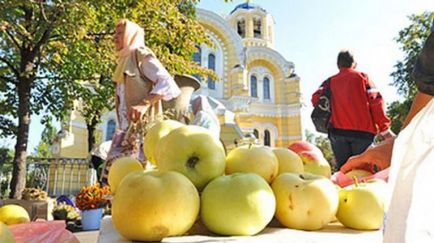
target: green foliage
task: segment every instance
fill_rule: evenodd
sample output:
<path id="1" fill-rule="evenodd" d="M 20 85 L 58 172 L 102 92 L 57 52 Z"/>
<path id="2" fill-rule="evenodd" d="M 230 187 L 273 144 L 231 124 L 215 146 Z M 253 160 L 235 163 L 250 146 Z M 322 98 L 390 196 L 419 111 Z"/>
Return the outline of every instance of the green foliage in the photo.
<path id="1" fill-rule="evenodd" d="M 388 110 L 388 115 L 392 120 L 392 130 L 397 133 L 400 129 L 410 108 L 413 99 L 417 91 L 414 80 L 411 76 L 412 71 L 418 54 L 421 50 L 426 39 L 430 32 L 431 24 L 434 18 L 434 12 L 425 12 L 422 14 L 409 16 L 410 25 L 400 31 L 396 41 L 400 46 L 400 48 L 404 53 L 403 60 L 398 61 L 395 65 L 395 71 L 391 75 L 394 80 L 392 84 L 393 86 L 397 87 L 398 93 L 405 98 L 402 102 L 396 101 L 389 105 Z"/>
<path id="2" fill-rule="evenodd" d="M 43 130 L 41 135 L 41 139 L 34 152 L 34 157 L 43 158 L 49 158 L 52 156 L 51 147 L 55 138 L 56 138 L 57 133 L 57 129 L 53 126 L 52 117 L 50 116 L 45 116 L 41 121 L 45 126 L 44 130 Z"/>

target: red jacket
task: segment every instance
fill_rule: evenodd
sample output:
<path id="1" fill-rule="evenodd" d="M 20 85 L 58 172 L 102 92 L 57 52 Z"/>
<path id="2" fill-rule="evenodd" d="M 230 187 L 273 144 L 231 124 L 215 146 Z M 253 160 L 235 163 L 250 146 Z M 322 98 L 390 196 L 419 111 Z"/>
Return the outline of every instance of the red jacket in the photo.
<path id="1" fill-rule="evenodd" d="M 386 130 L 390 127 L 390 120 L 385 113 L 384 102 L 382 96 L 369 79 L 367 75 L 350 68 L 341 68 L 338 74 L 331 77 L 330 85 L 331 89 L 332 111 L 332 115 L 330 121 L 332 127 L 338 129 L 359 131 L 371 133 L 375 135 Z M 317 103 L 320 95 L 328 83 L 324 81 L 317 91 L 313 94 L 311 99 L 313 106 Z"/>

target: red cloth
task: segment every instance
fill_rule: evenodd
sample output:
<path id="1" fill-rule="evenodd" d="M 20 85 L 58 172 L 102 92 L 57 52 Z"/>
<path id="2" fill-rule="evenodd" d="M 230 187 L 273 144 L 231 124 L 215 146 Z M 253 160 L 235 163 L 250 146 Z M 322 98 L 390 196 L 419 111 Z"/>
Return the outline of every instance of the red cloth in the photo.
<path id="1" fill-rule="evenodd" d="M 331 77 L 330 83 L 332 100 L 332 115 L 330 121 L 332 127 L 339 129 L 361 131 L 371 133 L 375 135 L 386 130 L 390 127 L 390 121 L 385 112 L 384 102 L 380 93 L 376 90 L 375 85 L 371 82 L 366 74 L 357 71 L 351 68 L 341 68 L 339 73 Z M 326 87 L 327 83 L 324 81 L 317 91 L 313 94 L 311 99 L 313 106 L 317 103 L 320 95 Z"/>
<path id="2" fill-rule="evenodd" d="M 38 243 L 42 242 L 47 243 L 56 243 L 60 242 L 65 243 L 79 243 L 79 241 L 70 231 L 66 230 L 66 226 L 65 221 L 55 220 L 57 221 L 52 221 L 38 220 L 38 221 L 26 223 L 11 225 L 8 226 L 14 236 L 16 243 Z"/>

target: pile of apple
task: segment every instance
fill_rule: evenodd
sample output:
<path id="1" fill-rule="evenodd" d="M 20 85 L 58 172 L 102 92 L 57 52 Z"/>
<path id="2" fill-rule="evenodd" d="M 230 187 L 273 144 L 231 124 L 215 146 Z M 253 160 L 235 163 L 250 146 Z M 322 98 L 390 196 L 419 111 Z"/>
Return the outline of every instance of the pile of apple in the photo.
<path id="1" fill-rule="evenodd" d="M 385 183 L 381 181 L 361 183 L 345 188 L 339 188 L 330 180 L 331 168 L 318 148 L 306 142 L 299 141 L 292 144 L 287 148 L 273 148 L 256 145 L 244 145 L 236 148 L 226 155 L 222 143 L 211 134 L 207 129 L 170 120 L 164 120 L 151 127 L 145 137 L 144 151 L 150 161 L 157 168 L 145 171 L 137 160 L 130 158 L 122 158 L 114 162 L 109 173 L 109 183 L 114 194 L 112 205 L 112 221 L 117 231 L 124 237 L 130 240 L 145 241 L 157 241 L 169 236 L 184 235 L 198 219 L 212 232 L 223 235 L 255 235 L 264 229 L 274 217 L 283 225 L 289 228 L 305 230 L 319 230 L 337 218 L 344 225 L 351 228 L 364 230 L 380 228 L 383 218 L 383 211 Z"/>

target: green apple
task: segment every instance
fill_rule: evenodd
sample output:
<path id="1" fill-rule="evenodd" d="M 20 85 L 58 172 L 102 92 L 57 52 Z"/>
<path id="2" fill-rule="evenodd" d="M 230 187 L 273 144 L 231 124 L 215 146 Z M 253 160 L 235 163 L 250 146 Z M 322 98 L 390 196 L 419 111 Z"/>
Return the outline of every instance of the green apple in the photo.
<path id="1" fill-rule="evenodd" d="M 325 177 L 308 173 L 283 173 L 276 178 L 271 185 L 275 195 L 277 204 L 275 216 L 281 224 L 289 228 L 304 230 L 319 230 L 333 220 L 338 208 L 338 191 L 333 183 Z"/>
<path id="2" fill-rule="evenodd" d="M 249 145 L 243 145 L 245 146 L 240 146 L 230 151 L 226 159 L 226 174 L 230 174 L 238 172 L 248 172 L 255 173 L 259 175 L 265 179 L 270 184 L 278 174 L 279 164 L 278 160 L 271 148 L 265 146 Z"/>
<path id="3" fill-rule="evenodd" d="M 157 166 L 160 171 L 167 171 L 171 170 L 180 172 L 189 178 L 200 191 L 208 182 L 217 177 L 223 175 L 225 168 L 225 152 L 222 143 L 207 129 L 199 126 L 191 125 L 186 125 L 174 130 L 160 140 L 157 149 Z"/>
<path id="4" fill-rule="evenodd" d="M 279 167 L 278 171 L 278 175 L 285 172 L 300 173 L 304 172 L 304 168 L 303 163 L 300 157 L 294 152 L 293 151 L 286 148 L 279 148 L 279 147 L 273 149 L 273 153 L 274 153 L 278 160 Z"/>
<path id="5" fill-rule="evenodd" d="M 15 243 L 14 235 L 7 225 L 4 223 L 0 221 L 0 242 L 5 243 Z"/>
<path id="6" fill-rule="evenodd" d="M 273 192 L 268 183 L 261 177 L 253 173 L 236 173 L 219 177 L 210 182 L 205 188 L 201 195 L 201 220 L 208 229 L 215 233 L 225 235 L 254 235 L 263 230 L 272 219 L 275 211 L 276 204 Z"/>
<path id="7" fill-rule="evenodd" d="M 341 223 L 346 227 L 361 230 L 374 230 L 378 229 L 382 226 L 384 214 L 384 203 L 386 195 L 386 183 L 381 180 L 372 180 L 365 183 L 356 183 L 341 189 L 339 193 L 339 207 L 336 216 Z"/>
<path id="8" fill-rule="evenodd" d="M 159 121 L 156 123 L 150 128 L 148 130 L 144 138 L 144 146 L 143 144 L 144 153 L 146 157 L 151 163 L 155 165 L 156 164 L 155 151 L 155 147 L 156 149 L 158 143 L 161 139 L 161 138 L 165 136 L 173 130 L 182 126 L 184 126 L 184 124 L 174 120 L 162 120 L 164 121 Z"/>
<path id="9" fill-rule="evenodd" d="M 330 178 L 331 174 L 331 167 L 327 160 L 321 155 L 316 154 L 318 153 L 308 151 L 304 151 L 299 154 L 299 155 L 303 162 L 304 166 L 304 171 L 310 173 L 323 176 L 329 178 Z"/>
<path id="10" fill-rule="evenodd" d="M 181 235 L 185 234 L 194 224 L 199 213 L 200 205 L 200 198 L 197 190 L 190 180 L 180 173 L 171 171 L 167 172 L 150 171 L 146 172 L 142 171 L 140 172 L 133 172 L 129 174 L 122 180 L 112 201 L 112 221 L 115 228 L 121 235 L 129 240 L 140 241 L 159 241 L 165 237 Z"/>
<path id="11" fill-rule="evenodd" d="M 108 183 L 110 187 L 110 189 L 113 194 L 116 193 L 116 190 L 122 179 L 128 174 L 132 172 L 141 171 L 143 170 L 143 167 L 141 163 L 136 159 L 132 157 L 123 157 L 116 159 L 111 166 L 109 171 L 108 178 Z"/>

